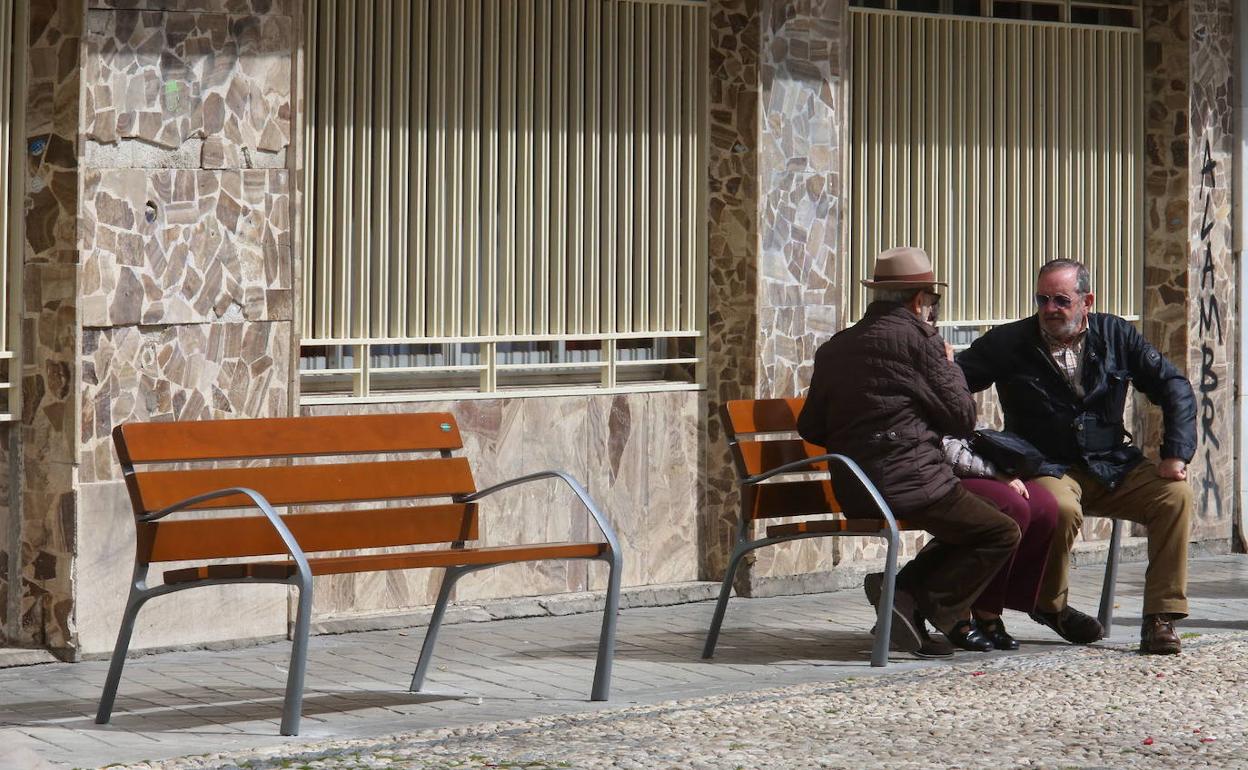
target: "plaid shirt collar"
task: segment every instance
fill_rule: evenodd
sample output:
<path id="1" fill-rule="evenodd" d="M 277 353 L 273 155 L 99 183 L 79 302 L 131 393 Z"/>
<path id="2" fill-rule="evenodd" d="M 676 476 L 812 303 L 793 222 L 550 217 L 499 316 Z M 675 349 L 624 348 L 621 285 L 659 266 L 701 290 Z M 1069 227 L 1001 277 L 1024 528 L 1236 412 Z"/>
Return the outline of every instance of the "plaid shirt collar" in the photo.
<path id="1" fill-rule="evenodd" d="M 1061 341 L 1050 335 L 1039 322 L 1039 316 L 1037 320 L 1040 330 L 1041 336 L 1057 368 L 1065 377 L 1074 392 L 1079 396 L 1083 397 L 1082 378 L 1082 366 L 1088 326 L 1086 315 L 1081 328 L 1070 341 Z"/>

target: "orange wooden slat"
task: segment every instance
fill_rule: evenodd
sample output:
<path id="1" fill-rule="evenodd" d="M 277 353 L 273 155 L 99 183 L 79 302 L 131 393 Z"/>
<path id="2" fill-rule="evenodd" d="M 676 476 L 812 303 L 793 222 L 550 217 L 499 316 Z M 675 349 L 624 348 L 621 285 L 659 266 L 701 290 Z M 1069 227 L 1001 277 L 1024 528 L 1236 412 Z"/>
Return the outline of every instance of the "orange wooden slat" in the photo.
<path id="1" fill-rule="evenodd" d="M 194 496 L 225 488 L 244 487 L 257 491 L 273 505 L 325 504 L 377 500 L 447 496 L 474 492 L 475 487 L 468 461 L 464 458 L 430 458 L 418 460 L 387 462 L 333 463 L 293 466 L 277 466 L 137 472 L 133 478 L 142 512 L 154 512 Z M 197 505 L 195 509 L 212 509 L 252 507 L 250 500 L 241 495 L 234 495 Z"/>
<path id="2" fill-rule="evenodd" d="M 448 413 L 410 413 L 406 414 L 328 416 L 175 422 L 129 423 L 114 428 L 114 441 L 123 462 L 141 463 L 322 455 L 451 450 L 462 448 L 462 440 L 454 416 Z"/>
<path id="3" fill-rule="evenodd" d="M 858 519 L 833 519 L 788 523 L 769 526 L 766 531 L 768 537 L 776 537 L 803 534 L 818 534 L 842 532 L 865 533 L 876 532 L 886 529 L 886 523 L 881 519 L 856 518 Z M 897 523 L 899 530 L 905 531 L 917 528 L 900 519 Z"/>
<path id="4" fill-rule="evenodd" d="M 337 574 L 429 567 L 442 567 L 466 565 L 498 564 L 551 559 L 597 558 L 607 552 L 606 543 L 546 543 L 525 545 L 429 551 L 393 554 L 371 554 L 362 556 L 336 557 L 308 560 L 314 575 Z M 282 579 L 293 575 L 295 570 L 292 561 L 239 564 L 213 565 L 165 571 L 164 581 L 171 584 L 206 579 L 236 579 L 246 577 L 265 579 Z"/>
<path id="5" fill-rule="evenodd" d="M 787 399 L 732 400 L 725 403 L 725 411 L 728 417 L 728 427 L 734 436 L 751 433 L 796 431 L 797 417 L 804 404 L 805 398 L 785 398 Z"/>
<path id="6" fill-rule="evenodd" d="M 303 550 L 309 552 L 400 546 L 474 540 L 479 536 L 476 504 L 446 504 L 425 506 L 294 514 L 283 516 L 283 520 Z M 145 562 L 154 562 L 285 554 L 285 548 L 273 527 L 262 514 L 193 520 L 168 520 L 138 524 L 143 540 L 148 544 Z"/>
<path id="7" fill-rule="evenodd" d="M 788 463 L 826 454 L 825 449 L 798 439 L 785 439 L 768 441 L 741 441 L 735 447 L 746 475 L 753 476 L 773 469 Z M 812 466 L 812 470 L 826 470 L 827 466 L 825 461 Z"/>
<path id="8" fill-rule="evenodd" d="M 834 494 L 830 480 L 814 480 L 748 485 L 742 489 L 747 516 L 754 519 L 842 512 Z"/>

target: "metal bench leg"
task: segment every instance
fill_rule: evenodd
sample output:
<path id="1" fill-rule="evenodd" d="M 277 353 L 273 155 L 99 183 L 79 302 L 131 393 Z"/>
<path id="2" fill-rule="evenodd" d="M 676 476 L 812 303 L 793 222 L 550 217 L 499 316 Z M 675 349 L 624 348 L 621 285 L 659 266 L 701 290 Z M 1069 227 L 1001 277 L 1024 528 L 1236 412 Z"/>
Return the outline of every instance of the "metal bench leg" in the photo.
<path id="1" fill-rule="evenodd" d="M 292 642 L 292 651 L 284 702 L 280 733 L 287 736 L 297 735 L 300 727 L 301 713 L 312 607 L 313 594 L 310 576 L 298 582 L 298 607 Z"/>
<path id="2" fill-rule="evenodd" d="M 134 627 L 138 612 L 150 596 L 132 587 L 127 600 L 111 661 L 95 719 L 96 724 L 107 724 L 110 720 L 116 694 L 130 644 Z"/>
<path id="3" fill-rule="evenodd" d="M 899 535 L 891 532 L 887 537 L 888 541 L 884 575 L 880 599 L 877 610 L 876 634 L 873 645 L 871 659 L 871 667 L 887 667 L 891 635 L 892 612 L 894 603 L 896 577 L 898 570 L 898 553 L 900 548 Z"/>
<path id="4" fill-rule="evenodd" d="M 702 657 L 707 660 L 713 656 L 721 626 L 732 589 L 735 573 L 743 556 L 749 551 L 752 544 L 744 542 L 738 542 L 730 559 L 726 572 L 703 651 Z"/>
<path id="5" fill-rule="evenodd" d="M 609 576 L 604 608 L 604 614 L 598 649 L 594 678 L 591 691 L 591 700 L 598 701 L 609 700 L 611 674 L 612 670 L 616 628 L 620 601 L 619 596 L 622 566 L 620 554 L 613 552 L 609 560 Z"/>
<path id="6" fill-rule="evenodd" d="M 1120 544 L 1122 529 L 1122 521 L 1118 519 L 1112 519 L 1112 529 L 1099 611 L 1099 620 L 1104 630 L 1104 636 L 1108 638 L 1112 629 L 1114 598 L 1116 578 L 1118 569 Z"/>
<path id="7" fill-rule="evenodd" d="M 411 682 L 410 691 L 417 692 L 421 690 L 432 656 L 433 651 L 449 599 L 454 586 L 458 579 L 465 574 L 474 570 L 458 567 L 447 567 L 429 623 L 415 670 Z"/>

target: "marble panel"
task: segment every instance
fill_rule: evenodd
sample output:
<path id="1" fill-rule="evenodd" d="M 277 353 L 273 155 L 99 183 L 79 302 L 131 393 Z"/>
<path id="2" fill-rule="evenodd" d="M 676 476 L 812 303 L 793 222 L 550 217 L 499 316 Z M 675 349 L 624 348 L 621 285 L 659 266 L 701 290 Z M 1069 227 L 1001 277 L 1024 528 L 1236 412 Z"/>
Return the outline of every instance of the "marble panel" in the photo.
<path id="1" fill-rule="evenodd" d="M 101 329 L 83 329 L 81 442 L 79 474 L 84 483 L 120 478 L 120 472 L 111 443 L 111 427 L 128 421 L 190 420 L 276 416 L 288 414 L 291 328 L 289 323 L 219 323 L 148 328 L 131 326 Z"/>
<path id="2" fill-rule="evenodd" d="M 511 472 L 512 477 L 545 470 L 563 469 L 585 483 L 588 434 L 587 417 L 588 397 L 518 399 L 503 406 L 503 419 L 499 425 L 499 432 L 493 439 L 498 454 L 490 457 L 472 456 L 474 469 L 497 465 Z M 479 544 L 483 546 L 583 540 L 588 536 L 587 512 L 571 490 L 560 481 L 547 479 L 511 488 L 483 500 Z M 466 600 L 519 595 L 535 595 L 586 590 L 588 578 L 587 565 L 581 561 L 544 561 L 504 566 L 463 577 L 456 591 L 456 599 Z M 502 480 L 482 478 L 481 486 Z"/>
<path id="3" fill-rule="evenodd" d="M 589 491 L 609 518 L 619 538 L 624 560 L 623 585 L 642 585 L 695 580 L 698 576 L 697 520 L 699 508 L 698 469 L 700 446 L 700 399 L 696 394 L 681 392 L 596 397 L 589 400 Z M 605 588 L 607 570 L 594 568 L 591 588 Z"/>
<path id="4" fill-rule="evenodd" d="M 285 170 L 244 170 L 238 171 L 117 169 L 85 171 L 81 229 L 83 260 L 79 281 L 82 324 L 89 327 L 251 321 L 291 321 L 291 278 L 289 172 Z"/>
<path id="5" fill-rule="evenodd" d="M 88 0 L 88 9 L 136 10 L 162 10 L 187 12 L 220 13 L 240 15 L 246 14 L 263 15 L 267 14 L 290 15 L 294 9 L 296 0 Z"/>
<path id="6" fill-rule="evenodd" d="M 83 94 L 85 157 L 89 167 L 147 166 L 190 163 L 207 167 L 284 167 L 291 133 L 291 105 L 294 29 L 290 16 L 273 12 L 226 16 L 219 12 L 179 12 L 171 10 L 93 10 L 88 13 L 84 72 L 88 84 Z M 203 154 L 199 159 L 174 152 L 189 142 Z M 215 5 L 249 5 L 229 2 Z"/>
<path id="7" fill-rule="evenodd" d="M 78 529 L 77 572 L 91 578 L 80 581 L 76 588 L 75 605 L 79 651 L 85 655 L 111 652 L 124 608 L 134 563 L 134 519 L 124 481 L 82 484 L 78 490 Z M 139 614 L 132 648 L 137 649 L 280 636 L 287 634 L 287 587 L 279 585 L 203 587 L 151 600 Z M 176 563 L 153 567 L 149 582 L 159 584 L 162 571 L 180 566 Z"/>
<path id="8" fill-rule="evenodd" d="M 538 399 L 489 399 L 446 402 L 302 407 L 304 415 L 449 411 L 456 416 L 479 488 L 538 470 L 563 469 L 577 477 L 613 523 L 623 544 L 625 585 L 693 580 L 698 573 L 696 537 L 700 394 L 684 392 Z M 556 481 L 541 481 L 500 492 L 482 501 L 480 546 L 591 538 L 597 534 L 577 499 Z M 317 579 L 316 612 L 321 615 L 398 609 L 433 602 L 441 579 L 440 571 L 418 570 L 394 576 L 339 576 Z M 455 591 L 455 600 L 464 601 L 573 591 L 605 587 L 606 566 L 576 562 L 538 563 L 501 567 L 465 577 Z M 650 419 L 659 419 L 665 430 L 652 431 Z"/>

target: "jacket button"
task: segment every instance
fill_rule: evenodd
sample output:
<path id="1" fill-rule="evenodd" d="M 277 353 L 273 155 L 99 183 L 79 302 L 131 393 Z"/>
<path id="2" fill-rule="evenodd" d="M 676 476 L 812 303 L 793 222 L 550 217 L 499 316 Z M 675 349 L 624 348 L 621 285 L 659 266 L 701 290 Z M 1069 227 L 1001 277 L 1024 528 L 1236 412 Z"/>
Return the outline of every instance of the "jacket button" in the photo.
<path id="1" fill-rule="evenodd" d="M 1082 423 L 1078 423 L 1075 427 L 1076 431 L 1083 431 L 1084 429 L 1084 424 Z"/>

